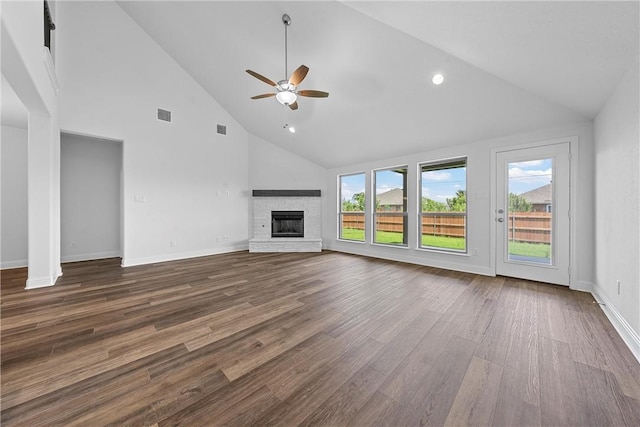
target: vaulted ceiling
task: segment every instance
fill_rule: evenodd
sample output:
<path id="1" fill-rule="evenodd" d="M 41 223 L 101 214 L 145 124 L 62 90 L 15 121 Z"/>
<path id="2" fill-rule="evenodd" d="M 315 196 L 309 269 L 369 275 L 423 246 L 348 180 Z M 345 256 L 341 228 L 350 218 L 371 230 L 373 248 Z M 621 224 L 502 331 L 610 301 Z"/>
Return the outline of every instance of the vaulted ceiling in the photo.
<path id="1" fill-rule="evenodd" d="M 508 2 L 321 2 L 119 1 L 120 7 L 145 31 L 250 133 L 328 168 L 539 129 L 594 118 L 624 74 L 639 56 L 638 1 Z M 283 12 L 291 15 L 292 23 L 288 29 L 288 73 L 303 63 L 311 69 L 300 88 L 324 90 L 331 94 L 327 99 L 299 98 L 299 109 L 293 112 L 270 98 L 252 101 L 250 97 L 273 89 L 244 72 L 249 68 L 275 81 L 285 79 Z M 431 76 L 438 71 L 445 75 L 445 84 L 433 86 Z M 285 124 L 297 127 L 294 135 L 283 129 Z"/>

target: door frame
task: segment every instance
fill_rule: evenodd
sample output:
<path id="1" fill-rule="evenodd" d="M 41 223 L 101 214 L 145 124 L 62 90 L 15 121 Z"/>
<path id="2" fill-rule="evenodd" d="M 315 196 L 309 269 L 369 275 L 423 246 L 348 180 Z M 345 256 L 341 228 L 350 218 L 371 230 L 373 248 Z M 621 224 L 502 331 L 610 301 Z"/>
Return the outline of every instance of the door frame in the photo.
<path id="1" fill-rule="evenodd" d="M 122 139 L 82 132 L 68 130 L 60 128 L 59 131 L 60 136 L 67 135 L 74 137 L 81 137 L 90 139 L 99 142 L 101 141 L 107 143 L 116 143 L 120 145 L 121 149 L 119 180 L 119 201 L 120 205 L 119 210 L 119 237 L 120 241 L 119 250 L 118 250 L 121 261 L 125 259 L 126 248 L 125 243 L 125 177 L 124 173 L 125 167 L 125 141 Z M 62 243 L 60 240 L 59 247 Z"/>
<path id="2" fill-rule="evenodd" d="M 569 289 L 576 289 L 574 287 L 577 282 L 576 261 L 576 248 L 577 224 L 575 211 L 578 179 L 578 152 L 579 148 L 578 139 L 578 135 L 558 138 L 546 139 L 514 145 L 508 145 L 497 147 L 491 149 L 491 179 L 490 204 L 491 208 L 490 215 L 490 274 L 496 277 L 497 251 L 497 225 L 495 220 L 495 214 L 497 199 L 497 156 L 499 152 L 540 147 L 563 143 L 569 143 L 569 201 L 570 219 L 569 242 L 569 261 L 570 265 L 569 284 Z"/>

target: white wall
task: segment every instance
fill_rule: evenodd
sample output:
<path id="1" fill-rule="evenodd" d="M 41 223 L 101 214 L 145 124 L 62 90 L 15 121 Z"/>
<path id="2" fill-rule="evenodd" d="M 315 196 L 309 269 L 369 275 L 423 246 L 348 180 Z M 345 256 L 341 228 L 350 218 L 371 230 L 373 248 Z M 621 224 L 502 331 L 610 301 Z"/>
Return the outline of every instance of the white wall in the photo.
<path id="1" fill-rule="evenodd" d="M 62 273 L 60 265 L 59 192 L 59 138 L 57 92 L 59 87 L 50 53 L 44 46 L 43 24 L 44 20 L 42 2 L 0 2 L 2 57 L 1 62 L 1 71 L 29 113 L 28 130 L 27 167 L 28 178 L 27 185 L 28 211 L 27 215 L 28 231 L 28 275 L 26 287 L 33 288 L 53 285 Z"/>
<path id="2" fill-rule="evenodd" d="M 249 134 L 249 191 L 256 189 L 271 190 L 275 189 L 314 190 L 321 190 L 321 203 L 326 206 L 326 169 L 310 161 L 283 149 L 252 134 Z M 253 203 L 249 203 L 250 208 L 248 227 L 250 238 L 253 238 Z M 283 137 L 295 137 L 295 135 L 290 135 L 283 130 Z"/>
<path id="3" fill-rule="evenodd" d="M 108 141 L 76 135 L 62 134 L 61 140 L 61 258 L 63 262 L 86 260 L 121 256 L 120 234 L 121 196 L 122 142 Z"/>
<path id="4" fill-rule="evenodd" d="M 326 181 L 326 169 L 310 161 L 283 149 L 250 133 L 249 138 L 249 181 L 251 189 L 324 189 Z M 295 135 L 290 135 L 283 130 L 283 137 L 295 138 Z"/>
<path id="5" fill-rule="evenodd" d="M 60 128 L 71 133 L 97 136 L 123 141 L 124 212 L 123 265 L 131 265 L 217 253 L 248 248 L 248 133 L 164 51 L 125 14 L 115 2 L 59 2 L 57 6 L 57 64 L 63 90 L 60 97 Z M 173 111 L 173 123 L 168 123 L 156 120 L 157 107 Z M 227 136 L 216 134 L 216 124 L 227 125 Z"/>
<path id="6" fill-rule="evenodd" d="M 327 172 L 327 201 L 324 212 L 323 233 L 323 245 L 330 249 L 456 270 L 489 275 L 495 274 L 492 258 L 494 243 L 491 228 L 494 218 L 490 195 L 493 191 L 492 177 L 492 150 L 573 136 L 577 137 L 577 157 L 573 162 L 577 168 L 572 190 L 576 192 L 574 214 L 576 240 L 571 283 L 572 288 L 590 290 L 594 279 L 593 265 L 594 261 L 593 204 L 593 144 L 591 123 L 585 122 L 562 127 L 450 147 L 445 147 L 431 151 L 333 169 Z M 441 253 L 416 249 L 417 233 L 414 227 L 409 227 L 409 247 L 405 248 L 341 241 L 337 240 L 337 214 L 338 210 L 337 175 L 358 172 L 369 172 L 373 169 L 401 165 L 409 165 L 408 194 L 416 196 L 409 198 L 408 224 L 417 224 L 417 164 L 423 162 L 449 158 L 467 156 L 467 214 L 469 255 Z M 478 255 L 473 255 L 473 249 L 478 249 Z"/>
<path id="7" fill-rule="evenodd" d="M 1 173 L 0 181 L 1 185 L 1 211 L 0 238 L 1 242 L 0 265 L 2 269 L 27 266 L 28 250 L 27 219 L 28 215 L 27 206 L 27 151 L 28 137 L 27 130 L 9 126 L 2 126 L 0 139 Z"/>
<path id="8" fill-rule="evenodd" d="M 640 176 L 639 83 L 640 75 L 637 59 L 597 117 L 594 124 L 595 145 L 596 209 L 596 293 L 607 305 L 605 309 L 614 324 L 628 333 L 622 334 L 640 361 L 640 262 Z M 616 282 L 620 280 L 620 293 Z"/>

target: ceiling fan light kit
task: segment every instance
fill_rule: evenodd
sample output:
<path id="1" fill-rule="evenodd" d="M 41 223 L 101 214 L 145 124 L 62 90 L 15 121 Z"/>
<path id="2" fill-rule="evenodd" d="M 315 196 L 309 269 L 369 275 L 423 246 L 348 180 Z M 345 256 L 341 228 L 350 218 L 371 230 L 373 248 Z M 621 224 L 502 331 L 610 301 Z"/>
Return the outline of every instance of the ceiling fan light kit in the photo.
<path id="1" fill-rule="evenodd" d="M 288 83 L 288 81 L 280 81 L 277 86 L 278 92 L 276 96 L 277 101 L 283 105 L 288 106 L 296 102 L 297 98 L 295 91 L 295 86 Z"/>
<path id="2" fill-rule="evenodd" d="M 246 72 L 254 77 L 275 88 L 277 92 L 258 95 L 251 97 L 251 99 L 260 99 L 275 96 L 276 100 L 281 104 L 287 106 L 292 110 L 298 110 L 297 100 L 298 96 L 321 98 L 326 98 L 329 94 L 326 92 L 315 90 L 302 90 L 298 91 L 297 87 L 303 80 L 310 69 L 304 65 L 302 65 L 293 72 L 289 78 L 281 80 L 276 83 L 269 79 L 247 68 Z M 287 45 L 287 28 L 291 23 L 291 17 L 287 14 L 282 15 L 282 21 L 285 27 L 285 77 L 287 74 L 288 68 Z"/>

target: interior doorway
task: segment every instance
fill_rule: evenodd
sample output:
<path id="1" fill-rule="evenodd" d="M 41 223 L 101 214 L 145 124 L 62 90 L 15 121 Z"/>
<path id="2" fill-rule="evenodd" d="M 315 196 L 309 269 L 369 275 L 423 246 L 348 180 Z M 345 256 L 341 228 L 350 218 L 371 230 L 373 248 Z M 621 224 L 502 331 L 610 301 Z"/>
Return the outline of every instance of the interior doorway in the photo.
<path id="1" fill-rule="evenodd" d="M 122 257 L 122 165 L 123 141 L 66 133 L 61 133 L 61 193 L 60 197 L 61 219 L 61 262 L 68 262 L 118 257 Z"/>

